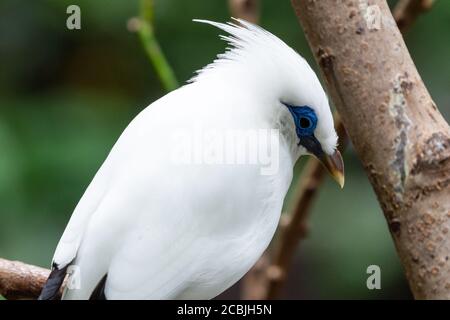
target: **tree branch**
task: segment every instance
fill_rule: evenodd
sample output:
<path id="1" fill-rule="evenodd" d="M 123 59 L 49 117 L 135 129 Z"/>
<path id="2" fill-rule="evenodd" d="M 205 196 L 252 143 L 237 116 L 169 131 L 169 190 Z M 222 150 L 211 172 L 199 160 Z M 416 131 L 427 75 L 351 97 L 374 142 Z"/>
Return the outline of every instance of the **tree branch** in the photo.
<path id="1" fill-rule="evenodd" d="M 357 153 L 368 175 L 383 210 L 412 291 L 416 298 L 436 299 L 450 299 L 450 262 L 450 239 L 447 234 L 450 228 L 450 129 L 431 98 L 416 69 L 385 0 L 360 1 L 356 0 L 348 1 L 346 6 L 335 6 L 334 1 L 326 0 L 319 2 L 292 0 L 293 6 L 324 77 L 328 90 L 340 114 Z"/>
<path id="2" fill-rule="evenodd" d="M 49 274 L 50 270 L 16 261 L 11 261 L 0 258 L 0 295 L 4 296 L 7 299 L 36 299 L 39 295 L 43 286 L 46 281 Z"/>
<path id="3" fill-rule="evenodd" d="M 320 162 L 311 157 L 306 164 L 299 181 L 299 185 L 296 190 L 291 213 L 286 220 L 290 220 L 290 223 L 285 223 L 284 227 L 279 227 L 278 236 L 278 243 L 270 250 L 273 254 L 267 253 L 260 260 L 249 272 L 244 281 L 244 288 L 241 295 L 245 299 L 275 299 L 280 296 L 280 292 L 285 283 L 290 266 L 299 243 L 305 236 L 307 231 L 307 222 L 311 206 L 315 199 L 322 183 L 326 172 Z M 416 0 L 400 0 L 394 9 L 401 32 L 406 33 L 419 15 L 427 10 L 417 10 L 426 2 L 430 2 L 427 9 L 431 9 L 432 1 Z M 335 125 L 339 138 L 339 144 L 341 151 L 345 150 L 348 142 L 348 138 L 343 124 L 337 113 L 335 113 Z M 271 260 L 269 256 L 273 257 Z"/>

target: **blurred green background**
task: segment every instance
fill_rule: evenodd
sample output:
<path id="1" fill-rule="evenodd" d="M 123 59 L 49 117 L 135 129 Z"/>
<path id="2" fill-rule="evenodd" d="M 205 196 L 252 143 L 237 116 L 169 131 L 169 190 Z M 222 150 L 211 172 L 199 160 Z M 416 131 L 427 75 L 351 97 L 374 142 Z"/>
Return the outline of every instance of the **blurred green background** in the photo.
<path id="1" fill-rule="evenodd" d="M 127 21 L 138 14 L 138 1 L 108 0 L 63 1 L 59 0 L 0 0 L 0 257 L 49 267 L 53 252 L 75 205 L 117 138 L 132 118 L 142 109 L 165 93 L 135 33 L 127 31 Z M 350 147 L 345 154 L 346 170 L 346 186 L 342 191 L 328 178 L 313 209 L 309 237 L 301 243 L 283 298 L 392 299 L 411 298 L 384 219 L 373 192 L 353 151 Z M 192 22 L 193 17 L 225 21 L 230 17 L 226 0 L 155 0 L 155 28 L 158 39 L 180 82 L 184 82 L 225 48 L 225 44 L 217 38 L 219 30 Z M 432 11 L 421 16 L 405 39 L 419 70 L 435 101 L 446 118 L 450 120 L 450 1 L 437 1 Z M 301 53 L 316 67 L 289 1 L 261 1 L 261 24 Z M 71 4 L 80 5 L 82 29 L 71 31 L 66 28 L 66 7 Z M 366 289 L 366 268 L 373 264 L 380 265 L 382 274 L 381 290 Z M 239 298 L 239 283 L 221 297 Z"/>

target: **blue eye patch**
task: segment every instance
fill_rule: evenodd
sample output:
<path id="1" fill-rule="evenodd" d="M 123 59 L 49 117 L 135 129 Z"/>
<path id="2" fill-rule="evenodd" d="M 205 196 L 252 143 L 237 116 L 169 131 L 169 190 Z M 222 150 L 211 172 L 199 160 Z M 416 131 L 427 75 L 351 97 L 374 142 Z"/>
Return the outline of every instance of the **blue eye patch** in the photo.
<path id="1" fill-rule="evenodd" d="M 296 132 L 299 138 L 306 136 L 312 136 L 317 125 L 317 117 L 313 109 L 307 106 L 293 106 L 286 104 L 285 105 L 288 109 L 293 117 L 296 128 Z"/>

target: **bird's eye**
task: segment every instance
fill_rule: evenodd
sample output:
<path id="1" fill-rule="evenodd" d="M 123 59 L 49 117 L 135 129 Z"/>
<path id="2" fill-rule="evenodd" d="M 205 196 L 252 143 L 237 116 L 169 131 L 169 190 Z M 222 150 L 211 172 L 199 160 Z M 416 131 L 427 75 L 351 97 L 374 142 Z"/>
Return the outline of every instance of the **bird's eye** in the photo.
<path id="1" fill-rule="evenodd" d="M 307 129 L 311 127 L 312 123 L 310 119 L 306 117 L 300 117 L 299 122 L 300 127 L 303 129 Z"/>
<path id="2" fill-rule="evenodd" d="M 300 137 L 305 136 L 309 136 L 313 134 L 318 122 L 317 116 L 314 110 L 307 106 L 294 106 L 284 103 L 290 112 L 293 118 L 296 128 L 297 135 Z"/>

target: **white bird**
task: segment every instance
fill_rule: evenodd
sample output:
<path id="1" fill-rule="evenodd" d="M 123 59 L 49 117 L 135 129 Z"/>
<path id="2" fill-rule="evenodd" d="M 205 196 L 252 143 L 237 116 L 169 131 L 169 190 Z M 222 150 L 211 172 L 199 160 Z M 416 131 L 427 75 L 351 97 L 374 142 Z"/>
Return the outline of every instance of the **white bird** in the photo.
<path id="1" fill-rule="evenodd" d="M 277 37 L 257 26 L 237 18 L 234 23 L 225 24 L 201 20 L 197 21 L 212 25 L 230 34 L 223 37 L 231 46 L 211 64 L 200 70 L 190 82 L 149 105 L 126 128 L 93 179 L 76 207 L 56 249 L 52 264 L 52 271 L 39 299 L 55 299 L 68 269 L 76 277 L 63 293 L 63 299 L 212 299 L 235 283 L 251 268 L 269 244 L 277 227 L 284 199 L 292 179 L 294 166 L 300 155 L 315 155 L 343 187 L 343 160 L 336 149 L 337 139 L 327 97 L 317 77 L 306 61 Z M 199 134 L 209 130 L 215 132 L 215 138 L 224 132 L 269 132 L 266 136 L 277 143 L 273 148 L 276 152 L 277 167 L 269 174 L 262 174 L 264 163 L 245 161 L 240 163 L 224 162 L 209 163 L 206 158 L 191 157 L 191 161 L 176 161 L 174 149 L 190 152 Z M 262 142 L 249 139 L 247 147 L 253 150 Z M 215 139 L 211 146 L 218 147 Z"/>

